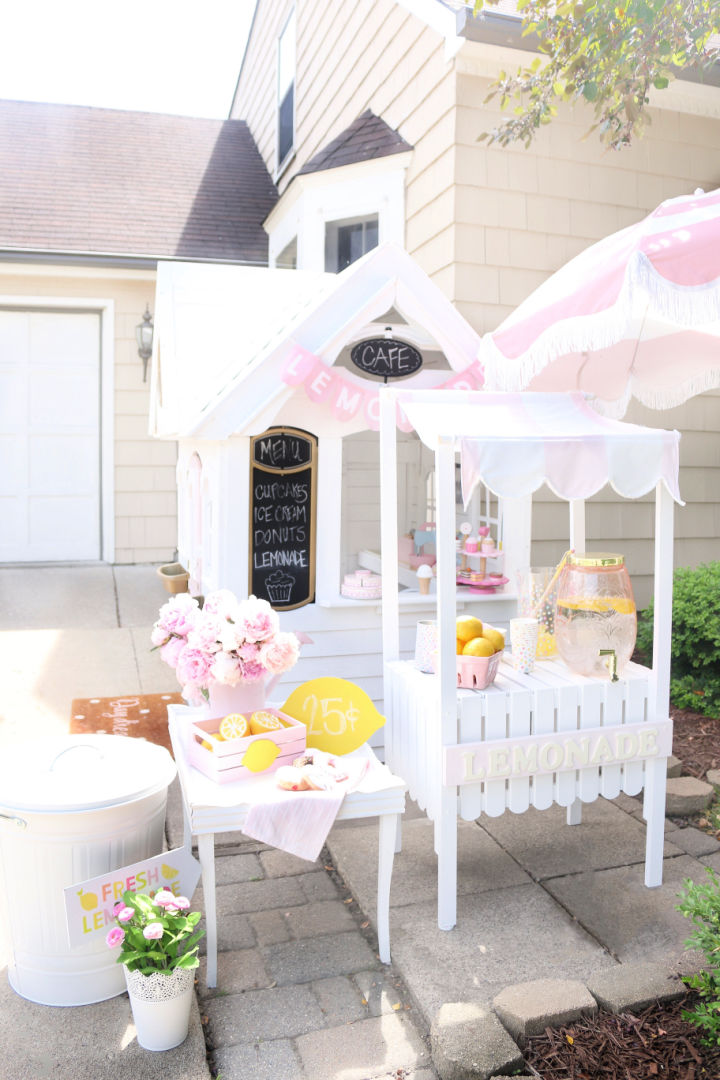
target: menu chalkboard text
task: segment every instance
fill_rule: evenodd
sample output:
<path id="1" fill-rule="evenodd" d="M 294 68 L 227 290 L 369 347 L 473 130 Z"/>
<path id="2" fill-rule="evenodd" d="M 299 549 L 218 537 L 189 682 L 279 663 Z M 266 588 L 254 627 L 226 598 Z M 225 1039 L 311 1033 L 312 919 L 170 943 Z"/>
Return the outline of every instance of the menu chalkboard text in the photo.
<path id="1" fill-rule="evenodd" d="M 317 438 L 307 432 L 292 428 L 272 428 L 251 440 L 250 471 L 250 591 L 255 595 L 268 600 L 274 608 L 285 611 L 314 601 L 317 477 Z"/>

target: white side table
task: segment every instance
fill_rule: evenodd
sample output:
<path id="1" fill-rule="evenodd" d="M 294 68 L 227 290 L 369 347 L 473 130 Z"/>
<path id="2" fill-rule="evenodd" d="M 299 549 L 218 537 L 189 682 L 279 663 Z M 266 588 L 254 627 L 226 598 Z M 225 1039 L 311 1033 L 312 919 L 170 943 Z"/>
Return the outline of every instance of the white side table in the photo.
<path id="1" fill-rule="evenodd" d="M 211 780 L 188 763 L 185 752 L 185 741 L 189 731 L 189 720 L 198 711 L 186 706 L 172 705 L 168 707 L 169 730 L 182 791 L 185 830 L 184 843 L 190 849 L 192 835 L 197 837 L 202 876 L 207 930 L 207 986 L 214 987 L 217 982 L 217 926 L 215 888 L 214 833 L 242 830 L 249 808 L 262 792 L 274 784 L 273 773 L 221 785 Z M 396 838 L 400 817 L 405 807 L 406 784 L 378 760 L 371 748 L 365 744 L 354 755 L 369 758 L 370 766 L 358 789 L 346 795 L 336 820 L 345 820 L 379 816 L 379 839 L 377 921 L 380 960 L 384 963 L 390 963 L 389 924 L 389 897 Z"/>

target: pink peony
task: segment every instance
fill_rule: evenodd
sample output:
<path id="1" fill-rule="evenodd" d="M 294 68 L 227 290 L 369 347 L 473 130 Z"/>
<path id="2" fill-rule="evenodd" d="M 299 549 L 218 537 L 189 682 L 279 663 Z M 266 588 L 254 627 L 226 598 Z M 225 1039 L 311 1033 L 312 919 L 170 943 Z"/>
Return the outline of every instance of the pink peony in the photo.
<path id="1" fill-rule="evenodd" d="M 242 627 L 246 638 L 252 642 L 264 642 L 276 635 L 279 628 L 279 622 L 278 617 L 267 601 L 251 596 L 242 607 Z"/>
<path id="2" fill-rule="evenodd" d="M 237 656 L 243 661 L 259 661 L 262 646 L 256 643 L 246 643 L 237 649 Z"/>
<path id="3" fill-rule="evenodd" d="M 123 943 L 125 936 L 125 932 L 122 928 L 116 927 L 109 931 L 106 937 L 106 945 L 111 948 L 121 945 Z"/>
<path id="4" fill-rule="evenodd" d="M 143 936 L 148 940 L 158 940 L 162 938 L 164 931 L 162 924 L 155 922 L 147 925 L 143 930 Z"/>
<path id="5" fill-rule="evenodd" d="M 256 682 L 264 678 L 267 673 L 266 669 L 262 664 L 255 661 L 250 661 L 246 662 L 242 662 L 243 682 Z"/>
<path id="6" fill-rule="evenodd" d="M 299 643 L 297 638 L 293 633 L 279 632 L 273 640 L 262 646 L 260 661 L 271 674 L 279 674 L 289 669 L 297 662 L 299 655 Z"/>
<path id="7" fill-rule="evenodd" d="M 170 635 L 168 631 L 157 622 L 153 627 L 151 634 L 151 641 L 154 647 L 165 645 L 169 639 Z"/>
<path id="8" fill-rule="evenodd" d="M 237 610 L 238 603 L 236 598 L 230 590 L 225 589 L 221 589 L 208 594 L 204 602 L 203 610 L 203 614 L 218 615 L 224 618 L 229 614 Z"/>
<path id="9" fill-rule="evenodd" d="M 172 667 L 176 667 L 180 653 L 186 647 L 186 639 L 181 637 L 172 636 L 168 642 L 161 647 L 160 654 L 163 661 Z"/>
<path id="10" fill-rule="evenodd" d="M 193 684 L 200 687 L 207 685 L 208 678 L 213 658 L 208 656 L 203 652 L 185 645 L 179 654 L 176 667 L 176 673 L 181 684 Z"/>
<path id="11" fill-rule="evenodd" d="M 200 611 L 198 601 L 185 592 L 174 597 L 160 608 L 159 619 L 155 625 L 160 627 L 170 633 L 185 637 L 195 624 Z"/>
<path id="12" fill-rule="evenodd" d="M 208 614 L 203 610 L 194 627 L 188 634 L 187 639 L 188 644 L 195 648 L 211 653 L 217 652 L 220 647 L 219 640 L 224 621 L 212 614 Z"/>
<path id="13" fill-rule="evenodd" d="M 223 685 L 232 686 L 236 686 L 240 681 L 243 673 L 241 663 L 235 658 L 224 652 L 218 652 L 213 659 L 210 673 L 212 678 Z"/>
<path id="14" fill-rule="evenodd" d="M 134 910 L 129 907 L 122 907 L 122 909 L 116 913 L 116 917 L 122 922 L 126 922 L 132 919 L 135 914 Z"/>
<path id="15" fill-rule="evenodd" d="M 125 907 L 125 903 L 122 900 L 115 903 L 112 910 L 115 917 L 120 911 Z"/>
<path id="16" fill-rule="evenodd" d="M 218 636 L 221 648 L 226 652 L 234 652 L 245 643 L 245 637 L 243 627 L 231 622 L 225 621 L 221 625 Z"/>
<path id="17" fill-rule="evenodd" d="M 178 897 L 174 898 L 174 903 L 176 908 L 181 909 L 186 909 L 190 907 L 190 902 L 187 898 L 183 896 Z"/>

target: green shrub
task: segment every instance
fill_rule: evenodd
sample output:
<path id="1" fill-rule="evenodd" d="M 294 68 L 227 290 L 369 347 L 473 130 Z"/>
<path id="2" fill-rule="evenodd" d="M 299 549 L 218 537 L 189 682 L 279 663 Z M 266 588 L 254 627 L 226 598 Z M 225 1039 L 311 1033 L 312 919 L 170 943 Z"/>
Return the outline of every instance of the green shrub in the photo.
<path id="1" fill-rule="evenodd" d="M 720 971 L 716 968 L 720 957 L 720 891 L 718 879 L 712 869 L 705 867 L 711 882 L 697 884 L 688 879 L 683 882 L 684 891 L 679 894 L 680 902 L 676 907 L 684 916 L 691 919 L 695 927 L 692 936 L 684 942 L 688 947 L 700 950 L 705 954 L 708 969 L 696 974 L 683 977 L 683 981 L 698 994 L 700 999 L 692 1010 L 684 1010 L 681 1016 L 702 1030 L 701 1041 L 710 1046 L 720 1045 Z"/>
<path id="2" fill-rule="evenodd" d="M 720 562 L 714 562 L 694 568 L 680 568 L 675 571 L 673 586 L 673 621 L 671 651 L 671 673 L 670 694 L 672 703 L 679 708 L 688 708 L 708 716 L 720 717 Z M 652 655 L 653 619 L 653 602 L 639 615 L 637 649 L 649 661 Z"/>

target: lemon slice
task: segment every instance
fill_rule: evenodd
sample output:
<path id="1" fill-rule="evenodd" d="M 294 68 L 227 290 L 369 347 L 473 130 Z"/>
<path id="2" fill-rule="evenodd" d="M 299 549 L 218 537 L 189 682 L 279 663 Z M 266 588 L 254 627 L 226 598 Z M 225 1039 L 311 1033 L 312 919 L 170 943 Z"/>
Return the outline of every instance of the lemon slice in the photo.
<path id="1" fill-rule="evenodd" d="M 281 730 L 285 727 L 278 717 L 272 713 L 264 710 L 259 710 L 251 714 L 250 721 L 250 732 L 254 735 L 264 733 L 270 731 Z"/>
<path id="2" fill-rule="evenodd" d="M 247 718 L 241 714 L 234 713 L 228 715 L 223 718 L 219 726 L 219 732 L 223 739 L 228 740 L 247 736 L 250 732 Z"/>

